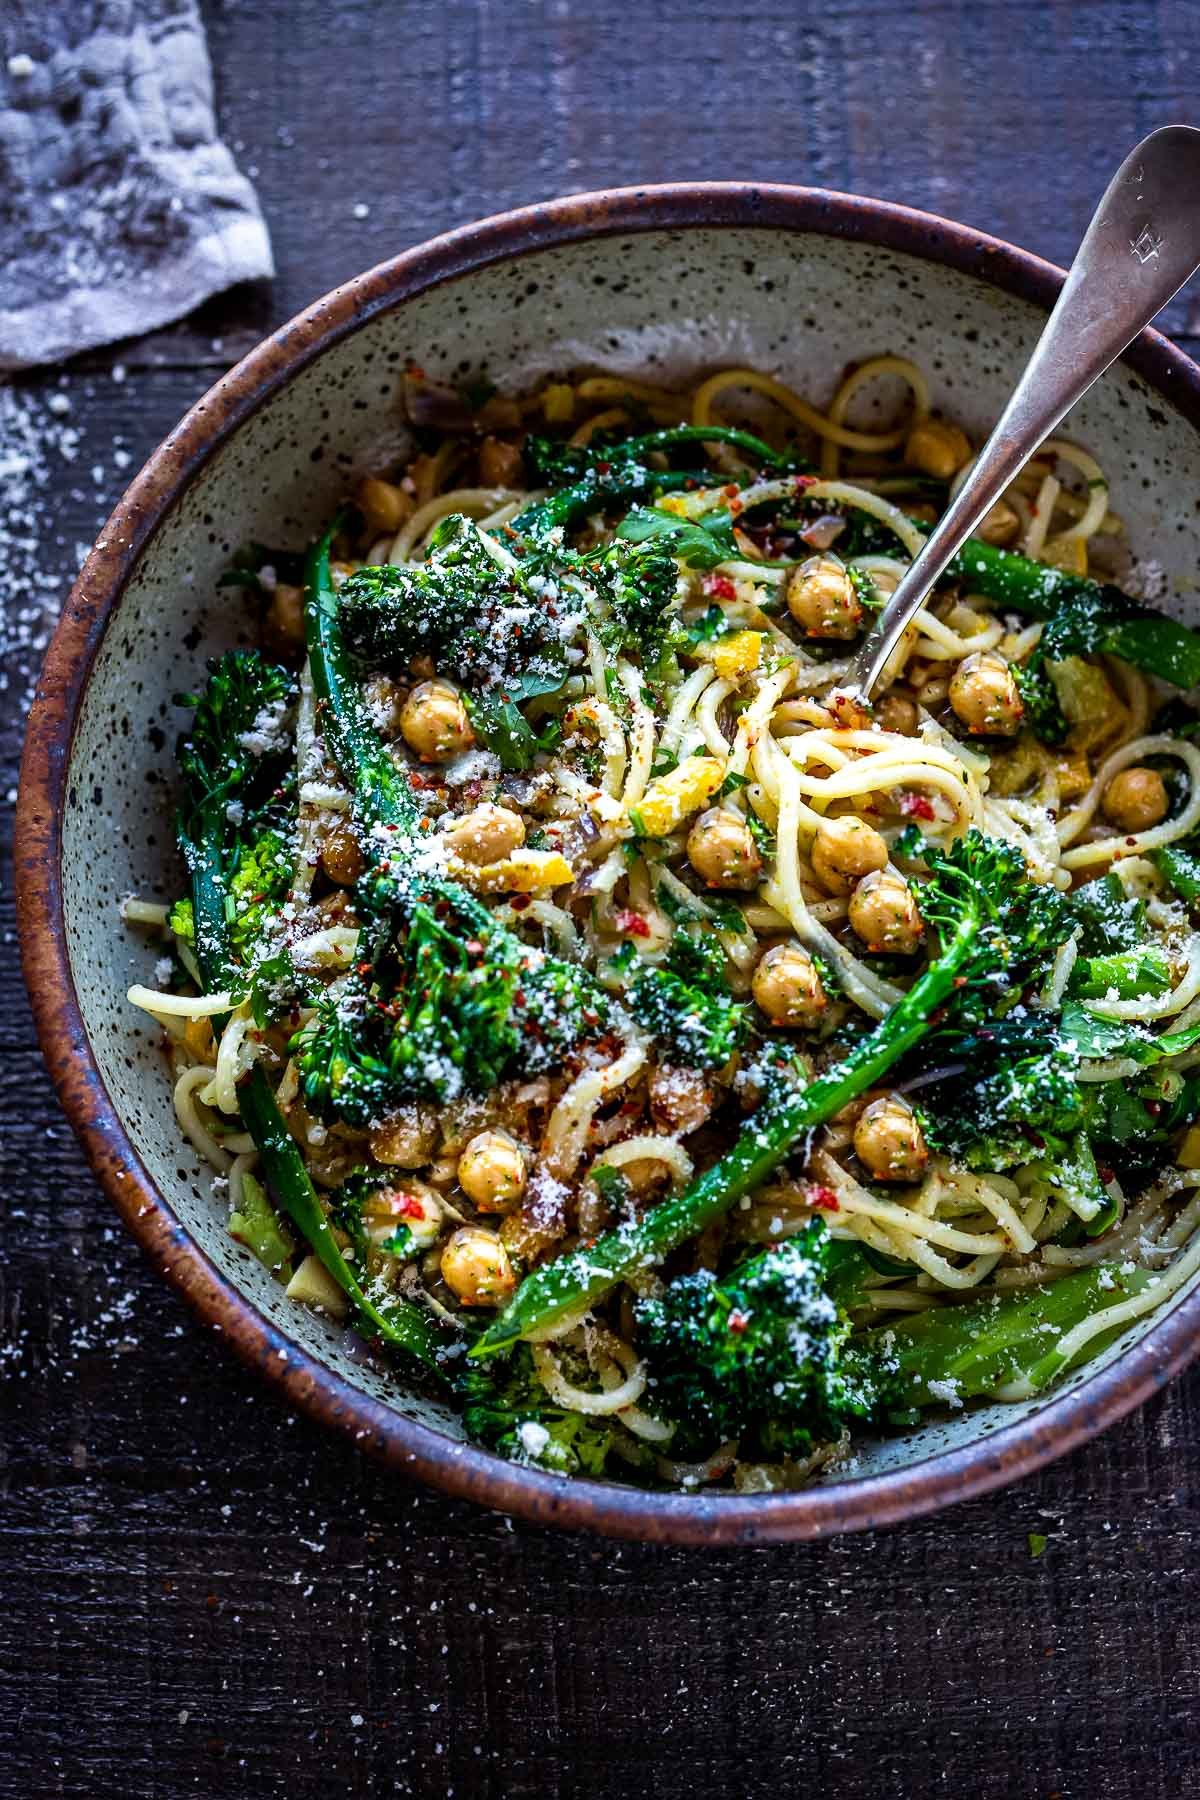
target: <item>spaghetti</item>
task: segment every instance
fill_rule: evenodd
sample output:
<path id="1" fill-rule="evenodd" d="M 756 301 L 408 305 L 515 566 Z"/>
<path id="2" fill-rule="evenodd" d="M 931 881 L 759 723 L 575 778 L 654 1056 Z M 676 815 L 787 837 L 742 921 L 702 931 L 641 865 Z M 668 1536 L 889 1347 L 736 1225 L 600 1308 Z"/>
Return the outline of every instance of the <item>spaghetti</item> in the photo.
<path id="1" fill-rule="evenodd" d="M 256 572 L 266 647 L 297 673 L 294 693 L 238 739 L 246 754 L 290 762 L 251 820 L 235 800 L 224 882 L 234 968 L 216 991 L 204 992 L 205 947 L 191 905 L 129 900 L 123 914 L 178 950 L 172 981 L 128 994 L 164 1030 L 180 1130 L 229 1187 L 240 1234 L 308 1305 L 345 1310 L 328 1261 L 271 1215 L 241 1098 L 254 1070 L 265 1075 L 343 1259 L 373 1307 L 400 1295 L 451 1325 L 506 1307 L 522 1274 L 665 1209 L 712 1166 L 758 1101 L 765 1056 L 802 1084 L 825 1075 L 913 992 L 934 940 L 922 910 L 928 870 L 972 835 L 1010 846 L 1028 881 L 1072 909 L 1032 988 L 1003 995 L 941 1054 L 938 1036 L 804 1139 L 736 1205 L 530 1338 L 530 1382 L 553 1412 L 603 1425 L 605 1453 L 669 1479 L 763 1488 L 812 1477 L 845 1447 L 840 1428 L 775 1458 L 766 1433 L 717 1432 L 705 1455 L 663 1455 L 677 1424 L 657 1398 L 637 1319 L 681 1275 L 718 1281 L 745 1258 L 822 1231 L 866 1261 L 846 1315 L 856 1333 L 1122 1266 L 1142 1284 L 1061 1331 L 1062 1369 L 1177 1293 L 1199 1265 L 1200 943 L 1188 909 L 1200 896 L 1200 721 L 1171 699 L 1153 632 L 1130 601 L 1102 628 L 1123 532 L 1101 465 L 1078 445 L 1052 439 L 983 524 L 983 549 L 1010 558 L 1005 585 L 970 565 L 929 600 L 899 645 L 874 709 L 842 692 L 854 641 L 900 577 L 973 455 L 964 433 L 934 417 L 927 379 L 909 359 L 886 354 L 850 370 L 824 411 L 769 374 L 726 368 L 686 392 L 595 374 L 487 402 L 470 429 L 445 432 L 408 465 L 364 480 L 354 521 L 335 537 L 330 589 L 352 635 L 360 713 L 424 808 L 411 866 L 469 896 L 527 969 L 572 970 L 597 998 L 589 1036 L 551 1057 L 539 1023 L 482 1083 L 431 1051 L 413 1064 L 418 994 L 456 993 L 432 912 L 418 960 L 383 995 L 378 969 L 410 951 L 415 925 L 388 944 L 363 886 L 386 861 L 330 728 L 330 696 L 314 675 L 294 557 L 275 552 Z M 1076 638 L 1040 599 L 1042 578 L 1075 580 L 1088 606 Z M 428 580 L 458 605 L 397 626 L 388 598 Z M 408 1048 L 364 1057 L 374 1102 L 350 1104 L 345 1073 L 367 1038 Z M 545 1467 L 549 1429 L 534 1411 L 505 1447 Z M 315 1074 L 322 1034 L 337 1028 L 342 1062 Z M 982 1391 L 1013 1400 L 1037 1390 L 1021 1372 Z M 894 410 L 882 425 L 857 422 L 878 395 Z M 540 409 L 553 435 L 527 436 Z"/>

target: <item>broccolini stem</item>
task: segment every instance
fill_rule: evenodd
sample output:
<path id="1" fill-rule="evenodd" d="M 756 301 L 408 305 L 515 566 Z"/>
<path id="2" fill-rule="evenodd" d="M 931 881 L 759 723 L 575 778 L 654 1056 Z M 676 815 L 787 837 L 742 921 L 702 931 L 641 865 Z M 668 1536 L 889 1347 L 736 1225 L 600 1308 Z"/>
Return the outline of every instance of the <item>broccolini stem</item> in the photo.
<path id="1" fill-rule="evenodd" d="M 394 766 L 369 715 L 349 661 L 338 618 L 338 601 L 331 577 L 330 552 L 333 539 L 341 528 L 345 517 L 340 513 L 310 551 L 306 567 L 305 628 L 309 660 L 321 729 L 338 766 L 353 787 L 355 811 L 367 830 L 377 823 L 416 830 L 420 815 L 408 784 Z"/>
<path id="2" fill-rule="evenodd" d="M 1079 577 L 971 537 L 948 568 L 948 578 L 963 581 L 970 591 L 988 598 L 998 609 L 1009 609 L 1047 622 L 1074 605 L 1092 613 L 1094 641 L 1080 646 L 1118 656 L 1138 668 L 1187 691 L 1200 682 L 1200 635 L 1163 614 L 1153 611 L 1115 587 Z"/>
<path id="3" fill-rule="evenodd" d="M 647 1212 L 641 1219 L 559 1259 L 525 1278 L 509 1306 L 473 1346 L 470 1355 L 481 1358 L 499 1353 L 597 1299 L 628 1275 L 654 1264 L 705 1227 L 765 1180 L 806 1132 L 822 1124 L 877 1081 L 926 1031 L 930 1017 L 954 992 L 958 976 L 972 959 L 979 926 L 973 913 L 960 920 L 942 953 L 869 1036 L 859 1042 L 837 1067 L 785 1102 L 750 1120 L 731 1149 L 680 1193 Z"/>
<path id="4" fill-rule="evenodd" d="M 262 1066 L 256 1065 L 238 1091 L 241 1116 L 258 1149 L 265 1180 L 286 1213 L 332 1278 L 385 1340 L 401 1347 L 429 1367 L 440 1372 L 437 1337 L 425 1314 L 409 1302 L 400 1299 L 383 1312 L 368 1299 L 340 1251 L 295 1142 L 289 1134 Z"/>
<path id="5" fill-rule="evenodd" d="M 778 469 L 791 466 L 791 459 L 774 451 L 756 435 L 737 428 L 714 425 L 670 427 L 620 443 L 613 448 L 614 469 L 603 475 L 595 470 L 519 514 L 510 522 L 513 530 L 527 537 L 540 537 L 557 527 L 568 527 L 582 514 L 598 507 L 629 499 L 651 487 L 663 493 L 704 485 L 709 478 L 707 471 L 663 471 L 645 467 L 641 458 L 689 443 L 724 442 L 741 449 L 765 467 Z"/>
<path id="6" fill-rule="evenodd" d="M 1012 1389 L 1014 1398 L 1038 1394 L 1067 1368 L 1090 1359 L 1110 1340 L 1106 1332 L 1089 1339 L 1075 1357 L 1060 1355 L 1059 1346 L 1066 1334 L 1082 1321 L 1126 1301 L 1158 1279 L 1151 1271 L 1137 1266 L 1108 1263 L 1075 1272 L 1045 1286 L 933 1308 L 853 1339 L 854 1353 L 883 1363 L 890 1405 L 901 1408 L 930 1406 L 948 1398 L 964 1400 Z"/>

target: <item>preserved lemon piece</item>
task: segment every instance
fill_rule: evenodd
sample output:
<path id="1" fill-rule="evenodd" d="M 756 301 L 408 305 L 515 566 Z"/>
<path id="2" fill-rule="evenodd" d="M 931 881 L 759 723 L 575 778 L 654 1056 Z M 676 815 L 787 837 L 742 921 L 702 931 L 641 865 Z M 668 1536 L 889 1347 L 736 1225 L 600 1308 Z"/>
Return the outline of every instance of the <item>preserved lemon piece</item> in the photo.
<path id="1" fill-rule="evenodd" d="M 481 866 L 455 862 L 452 872 L 476 891 L 486 893 L 516 892 L 531 893 L 553 889 L 574 881 L 574 870 L 559 851 L 515 849 L 507 858 Z"/>
<path id="2" fill-rule="evenodd" d="M 630 810 L 630 820 L 639 836 L 664 837 L 706 803 L 719 789 L 724 778 L 724 766 L 712 757 L 691 757 L 672 770 L 651 782 L 638 805 Z"/>
<path id="3" fill-rule="evenodd" d="M 762 634 L 752 630 L 742 630 L 718 640 L 713 646 L 709 658 L 718 676 L 725 680 L 735 680 L 741 675 L 757 668 L 760 662 L 763 642 Z"/>

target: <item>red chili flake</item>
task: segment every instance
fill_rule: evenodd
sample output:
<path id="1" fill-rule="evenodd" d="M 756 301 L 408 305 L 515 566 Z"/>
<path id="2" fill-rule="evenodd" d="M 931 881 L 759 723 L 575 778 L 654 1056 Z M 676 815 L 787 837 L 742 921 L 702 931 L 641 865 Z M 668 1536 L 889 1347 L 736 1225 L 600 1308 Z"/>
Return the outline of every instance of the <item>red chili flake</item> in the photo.
<path id="1" fill-rule="evenodd" d="M 393 1210 L 396 1215 L 410 1219 L 424 1219 L 424 1209 L 418 1199 L 414 1196 L 406 1194 L 399 1194 L 393 1197 Z"/>
<path id="2" fill-rule="evenodd" d="M 834 1211 L 840 1210 L 840 1204 L 836 1194 L 830 1187 L 820 1184 L 809 1185 L 806 1196 L 809 1205 L 819 1210 Z"/>
<path id="3" fill-rule="evenodd" d="M 736 498 L 739 493 L 739 489 L 736 483 L 731 483 L 724 486 L 721 491 L 727 498 Z"/>
<path id="4" fill-rule="evenodd" d="M 515 911 L 521 911 L 528 907 L 531 903 L 532 895 L 518 893 L 512 896 L 509 901 L 510 908 Z"/>
<path id="5" fill-rule="evenodd" d="M 362 961 L 357 966 L 357 973 L 361 976 L 365 976 L 371 973 L 372 966 L 369 961 Z"/>
<path id="6" fill-rule="evenodd" d="M 1148 1100 L 1144 1102 L 1146 1111 L 1153 1117 L 1157 1118 L 1163 1110 L 1162 1102 L 1152 1100 Z"/>
<path id="7" fill-rule="evenodd" d="M 726 600 L 734 600 L 737 596 L 736 586 L 730 578 L 722 575 L 709 574 L 704 577 L 702 584 L 702 590 L 708 596 Z"/>
<path id="8" fill-rule="evenodd" d="M 616 914 L 615 923 L 618 931 L 625 935 L 643 938 L 648 938 L 651 934 L 651 929 L 647 920 L 640 913 L 626 909 Z"/>
<path id="9" fill-rule="evenodd" d="M 611 472 L 612 468 L 611 462 L 606 460 L 598 460 L 595 466 L 597 473 L 604 476 Z"/>
<path id="10" fill-rule="evenodd" d="M 903 793 L 900 798 L 900 810 L 903 816 L 919 818 L 925 821 L 932 821 L 936 816 L 933 804 L 927 796 L 915 793 Z"/>
<path id="11" fill-rule="evenodd" d="M 1097 1171 L 1099 1177 L 1103 1184 L 1110 1184 L 1115 1178 L 1115 1172 L 1111 1167 L 1105 1166 L 1098 1166 Z"/>
<path id="12" fill-rule="evenodd" d="M 809 486 L 814 485 L 818 478 L 814 476 L 801 474 L 794 477 L 794 490 L 798 493 L 803 493 Z"/>
<path id="13" fill-rule="evenodd" d="M 731 1333 L 740 1334 L 746 1330 L 749 1322 L 747 1316 L 740 1312 L 730 1312 L 728 1320 L 728 1328 Z"/>

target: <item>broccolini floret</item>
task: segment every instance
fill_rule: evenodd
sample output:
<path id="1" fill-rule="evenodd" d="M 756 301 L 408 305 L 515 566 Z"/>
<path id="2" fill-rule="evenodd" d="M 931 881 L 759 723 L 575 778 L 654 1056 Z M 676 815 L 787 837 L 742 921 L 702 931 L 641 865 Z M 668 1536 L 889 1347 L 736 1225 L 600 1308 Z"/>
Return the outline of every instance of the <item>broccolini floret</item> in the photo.
<path id="1" fill-rule="evenodd" d="M 236 990 L 243 982 L 236 943 L 229 927 L 238 910 L 233 884 L 258 843 L 255 821 L 276 793 L 290 766 L 292 752 L 285 722 L 296 692 L 289 672 L 251 651 L 233 650 L 211 664 L 208 682 L 201 696 L 182 696 L 178 703 L 195 707 L 191 729 L 180 745 L 181 802 L 177 819 L 178 840 L 192 879 L 193 930 L 196 954 L 208 984 Z M 253 903 L 253 895 L 243 886 L 240 895 L 247 910 Z"/>
<path id="2" fill-rule="evenodd" d="M 612 1427 L 608 1418 L 584 1416 L 554 1403 L 536 1376 L 530 1349 L 524 1345 L 503 1366 L 486 1369 L 470 1364 L 459 1375 L 457 1386 L 467 1433 L 475 1441 L 515 1461 L 563 1475 L 602 1474 L 612 1442 Z"/>
<path id="3" fill-rule="evenodd" d="M 747 1032 L 746 1007 L 732 999 L 725 974 L 723 953 L 712 937 L 681 928 L 674 934 L 664 967 L 642 964 L 631 977 L 627 998 L 631 1014 L 665 1049 L 671 1061 L 692 1069 L 711 1070 L 723 1067 L 746 1040 Z"/>
<path id="4" fill-rule="evenodd" d="M 819 1442 L 838 1437 L 849 1420 L 867 1417 L 874 1405 L 876 1390 L 862 1369 L 849 1370 L 843 1353 L 851 1330 L 849 1317 L 831 1290 L 831 1275 L 838 1262 L 857 1256 L 853 1248 L 834 1243 L 822 1223 L 815 1219 L 798 1235 L 741 1263 L 719 1281 L 707 1270 L 671 1281 L 662 1296 L 641 1301 L 636 1310 L 639 1344 L 644 1347 L 650 1371 L 649 1397 L 656 1410 L 679 1427 L 672 1451 L 703 1456 L 722 1441 L 737 1439 L 742 1459 L 802 1458 Z"/>

